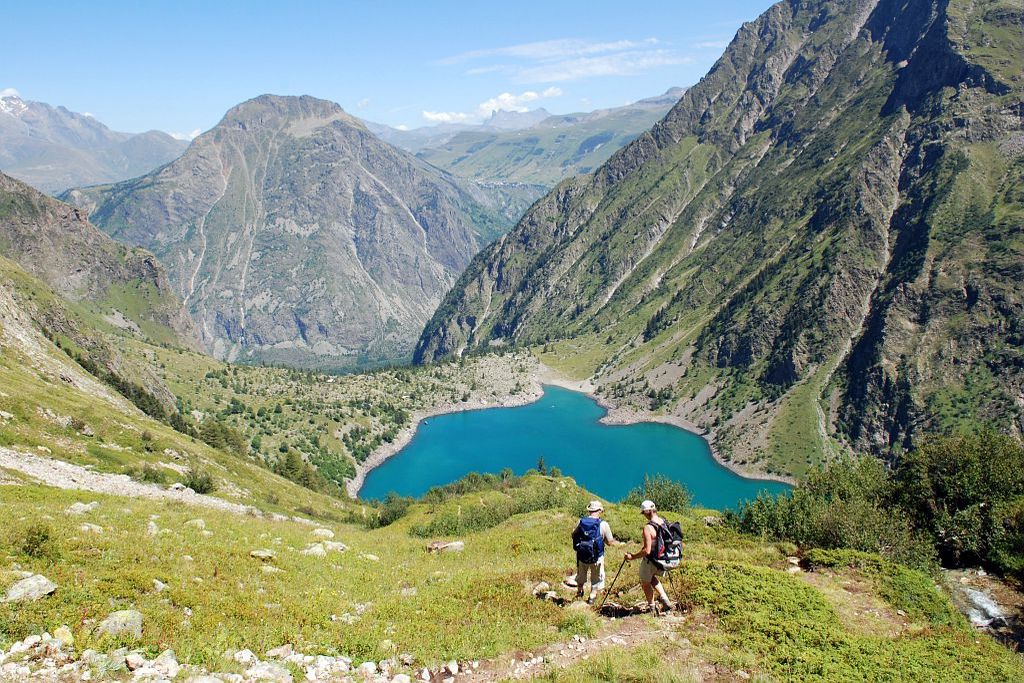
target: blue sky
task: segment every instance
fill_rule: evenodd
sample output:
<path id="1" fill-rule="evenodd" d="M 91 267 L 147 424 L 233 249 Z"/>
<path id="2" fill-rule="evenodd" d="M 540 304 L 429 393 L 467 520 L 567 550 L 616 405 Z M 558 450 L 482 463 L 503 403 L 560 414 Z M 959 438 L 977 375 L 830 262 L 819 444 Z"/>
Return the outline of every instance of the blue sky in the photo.
<path id="1" fill-rule="evenodd" d="M 154 128 L 180 134 L 211 128 L 229 107 L 261 93 L 308 94 L 336 101 L 357 116 L 397 126 L 415 127 L 441 121 L 477 121 L 495 108 L 515 109 L 544 107 L 556 114 L 614 106 L 696 82 L 709 69 L 742 22 L 752 20 L 773 3 L 768 0 L 740 0 L 651 2 L 555 1 L 466 2 L 421 0 L 417 2 L 215 2 L 211 1 L 55 2 L 10 2 L 4 11 L 4 66 L 0 73 L 0 90 L 14 88 L 25 99 L 43 101 L 93 115 L 115 130 L 135 132 Z"/>

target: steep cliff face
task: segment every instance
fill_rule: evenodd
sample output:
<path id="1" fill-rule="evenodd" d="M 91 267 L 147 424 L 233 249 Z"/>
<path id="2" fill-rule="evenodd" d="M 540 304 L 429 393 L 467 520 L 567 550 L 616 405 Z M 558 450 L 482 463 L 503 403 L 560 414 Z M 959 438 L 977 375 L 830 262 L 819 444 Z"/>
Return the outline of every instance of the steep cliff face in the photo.
<path id="1" fill-rule="evenodd" d="M 219 358 L 269 361 L 337 368 L 364 359 L 409 357 L 417 335 L 455 278 L 481 246 L 509 227 L 515 210 L 504 203 L 512 200 L 452 177 L 381 141 L 334 103 L 311 98 L 262 96 L 233 108 L 215 128 L 196 139 L 183 157 L 150 175 L 112 186 L 70 192 L 67 198 L 91 210 L 92 220 L 117 239 L 152 249 L 167 267 L 172 281 L 198 323 L 203 342 Z"/>
<path id="2" fill-rule="evenodd" d="M 1021 9 L 1008 2 L 858 0 L 849 3 L 793 0 L 776 4 L 756 21 L 743 26 L 719 62 L 652 130 L 615 155 L 590 177 L 565 182 L 537 204 L 512 231 L 476 258 L 423 332 L 415 357 L 423 362 L 502 342 L 546 344 L 550 361 L 592 376 L 614 400 L 669 411 L 713 430 L 723 454 L 755 469 L 798 473 L 843 443 L 885 455 L 899 449 L 915 431 L 981 419 L 1019 432 L 1024 411 L 1020 325 L 1024 257 L 1022 239 L 1022 139 Z"/>

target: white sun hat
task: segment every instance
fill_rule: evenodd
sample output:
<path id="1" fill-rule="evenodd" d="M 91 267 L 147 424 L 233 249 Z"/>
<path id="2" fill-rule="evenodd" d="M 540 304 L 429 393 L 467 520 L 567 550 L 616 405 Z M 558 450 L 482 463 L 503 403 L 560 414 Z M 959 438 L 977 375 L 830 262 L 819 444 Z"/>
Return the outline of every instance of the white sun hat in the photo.
<path id="1" fill-rule="evenodd" d="M 649 500 L 645 500 L 641 503 L 640 508 L 641 512 L 654 511 L 657 509 L 653 501 Z"/>
<path id="2" fill-rule="evenodd" d="M 586 508 L 587 512 L 591 513 L 599 511 L 603 511 L 603 506 L 601 502 L 597 500 L 592 500 Z"/>

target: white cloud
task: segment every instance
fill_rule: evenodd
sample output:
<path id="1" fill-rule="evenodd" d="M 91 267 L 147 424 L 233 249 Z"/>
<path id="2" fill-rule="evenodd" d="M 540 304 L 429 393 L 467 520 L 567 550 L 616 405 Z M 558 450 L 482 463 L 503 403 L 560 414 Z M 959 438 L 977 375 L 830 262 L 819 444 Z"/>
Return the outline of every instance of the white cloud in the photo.
<path id="1" fill-rule="evenodd" d="M 394 127 L 400 131 L 408 131 L 410 127 L 404 124 L 400 124 Z"/>
<path id="2" fill-rule="evenodd" d="M 462 112 L 444 112 L 422 111 L 421 115 L 423 119 L 432 123 L 455 123 L 468 122 L 470 115 Z"/>
<path id="3" fill-rule="evenodd" d="M 5 88 L 0 91 L 0 98 L 15 97 L 20 97 L 20 93 L 14 88 Z"/>
<path id="4" fill-rule="evenodd" d="M 515 78 L 521 82 L 562 82 L 601 76 L 617 76 L 636 75 L 659 67 L 688 64 L 694 59 L 667 49 L 641 52 L 623 52 L 615 54 L 562 60 L 516 69 Z"/>
<path id="5" fill-rule="evenodd" d="M 567 38 L 470 51 L 448 57 L 436 63 L 443 66 L 465 65 L 465 74 L 471 76 L 500 73 L 518 83 L 547 83 L 579 80 L 596 77 L 637 75 L 657 68 L 691 63 L 693 59 L 656 38 L 637 40 L 593 41 Z M 698 49 L 712 46 L 710 42 L 694 47 Z"/>
<path id="6" fill-rule="evenodd" d="M 423 111 L 421 115 L 427 121 L 434 123 L 466 123 L 483 121 L 496 111 L 501 110 L 519 112 L 525 112 L 529 110 L 528 104 L 544 99 L 563 96 L 563 91 L 557 87 L 550 87 L 540 92 L 530 90 L 517 94 L 505 92 L 481 102 L 473 112 L 445 112 Z"/>
<path id="7" fill-rule="evenodd" d="M 82 112 L 82 116 L 84 116 L 90 118 L 95 118 L 94 114 L 93 114 L 90 112 Z"/>
<path id="8" fill-rule="evenodd" d="M 725 49 L 732 42 L 728 39 L 724 39 L 722 40 L 715 40 L 700 42 L 695 44 L 695 47 L 699 49 Z"/>
<path id="9" fill-rule="evenodd" d="M 643 46 L 653 46 L 660 42 L 655 38 L 649 38 L 642 41 L 621 40 L 608 42 L 595 42 L 577 39 L 561 39 L 528 43 L 503 47 L 469 51 L 440 60 L 438 64 L 449 65 L 490 57 L 512 57 L 530 60 L 554 59 L 634 49 Z"/>
<path id="10" fill-rule="evenodd" d="M 370 98 L 361 98 L 356 104 L 357 109 L 363 109 L 370 104 Z"/>
<path id="11" fill-rule="evenodd" d="M 176 132 L 169 133 L 170 136 L 176 139 L 186 141 L 190 141 L 197 137 L 202 131 L 198 128 L 188 133 Z"/>

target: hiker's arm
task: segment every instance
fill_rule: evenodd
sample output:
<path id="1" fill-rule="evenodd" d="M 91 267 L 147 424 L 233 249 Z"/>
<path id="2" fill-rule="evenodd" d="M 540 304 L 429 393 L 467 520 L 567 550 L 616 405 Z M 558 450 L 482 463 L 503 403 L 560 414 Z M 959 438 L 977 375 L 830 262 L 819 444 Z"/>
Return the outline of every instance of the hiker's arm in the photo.
<path id="1" fill-rule="evenodd" d="M 623 545 L 625 544 L 615 539 L 610 527 L 606 522 L 602 522 L 602 535 L 606 545 L 613 546 Z"/>
<path id="2" fill-rule="evenodd" d="M 650 526 L 645 526 L 643 532 L 643 545 L 640 551 L 636 553 L 626 553 L 626 559 L 631 560 L 637 559 L 646 556 L 650 553 L 653 542 L 653 531 Z"/>

